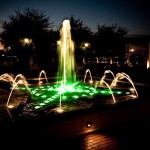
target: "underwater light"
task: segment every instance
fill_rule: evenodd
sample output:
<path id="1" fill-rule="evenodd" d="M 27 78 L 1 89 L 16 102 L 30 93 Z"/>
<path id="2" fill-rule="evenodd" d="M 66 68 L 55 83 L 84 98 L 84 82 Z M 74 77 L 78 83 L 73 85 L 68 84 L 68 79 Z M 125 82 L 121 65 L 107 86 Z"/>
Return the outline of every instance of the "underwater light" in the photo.
<path id="1" fill-rule="evenodd" d="M 61 108 L 59 108 L 56 110 L 58 113 L 62 113 L 63 111 L 63 109 Z"/>
<path id="2" fill-rule="evenodd" d="M 92 126 L 92 121 L 87 121 L 86 126 L 87 128 L 91 128 Z"/>
<path id="3" fill-rule="evenodd" d="M 93 82 L 93 80 L 91 80 L 88 82 L 92 84 Z"/>
<path id="4" fill-rule="evenodd" d="M 6 107 L 11 108 L 15 107 L 13 106 L 15 105 L 9 105 Z"/>

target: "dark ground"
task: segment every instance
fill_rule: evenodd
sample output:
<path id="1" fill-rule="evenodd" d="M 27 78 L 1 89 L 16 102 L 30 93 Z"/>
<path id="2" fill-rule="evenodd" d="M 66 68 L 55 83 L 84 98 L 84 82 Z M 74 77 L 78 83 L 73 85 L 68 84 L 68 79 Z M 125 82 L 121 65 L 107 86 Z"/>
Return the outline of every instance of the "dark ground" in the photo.
<path id="1" fill-rule="evenodd" d="M 150 132 L 150 104 L 149 102 L 150 98 L 149 94 L 150 88 L 150 79 L 149 81 L 150 74 L 150 70 L 143 68 L 137 67 L 139 68 L 120 68 L 114 69 L 116 73 L 122 71 L 126 73 L 130 76 L 136 87 L 142 102 L 138 103 L 136 109 L 137 115 L 134 115 L 134 117 L 127 116 L 128 119 L 123 122 L 119 122 L 119 121 L 115 124 L 106 128 L 82 135 L 68 139 L 64 139 L 60 140 L 55 139 L 49 134 L 43 134 L 38 136 L 38 127 L 37 130 L 37 134 L 32 134 L 32 132 L 29 132 L 28 124 L 24 124 L 24 125 L 20 127 L 10 119 L 5 121 L 5 122 L 0 124 L 0 149 L 4 150 L 8 150 L 10 149 L 14 150 L 19 149 L 30 149 L 53 150 L 58 150 L 62 149 L 71 150 L 105 150 L 127 150 L 138 149 L 145 150 L 150 149 L 150 138 L 149 140 Z M 39 124 L 34 123 L 35 127 Z M 138 108 L 140 108 L 139 110 L 138 112 Z M 1 114 L 2 116 L 2 112 L 0 112 Z M 129 115 L 129 113 L 126 114 Z"/>

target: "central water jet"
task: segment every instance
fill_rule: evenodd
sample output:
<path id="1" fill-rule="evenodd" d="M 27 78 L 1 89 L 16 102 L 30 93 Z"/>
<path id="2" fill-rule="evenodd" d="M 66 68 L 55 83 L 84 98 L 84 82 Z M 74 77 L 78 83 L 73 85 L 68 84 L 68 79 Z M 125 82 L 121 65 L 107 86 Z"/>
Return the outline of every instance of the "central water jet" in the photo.
<path id="1" fill-rule="evenodd" d="M 76 77 L 75 66 L 74 49 L 74 42 L 72 40 L 71 34 L 71 30 L 70 21 L 68 20 L 64 20 L 62 26 L 62 27 L 60 31 L 60 35 L 61 39 L 60 40 L 60 44 L 58 44 L 58 72 L 57 77 L 58 81 L 62 83 L 63 85 L 63 86 L 71 84 L 75 82 L 76 82 Z"/>

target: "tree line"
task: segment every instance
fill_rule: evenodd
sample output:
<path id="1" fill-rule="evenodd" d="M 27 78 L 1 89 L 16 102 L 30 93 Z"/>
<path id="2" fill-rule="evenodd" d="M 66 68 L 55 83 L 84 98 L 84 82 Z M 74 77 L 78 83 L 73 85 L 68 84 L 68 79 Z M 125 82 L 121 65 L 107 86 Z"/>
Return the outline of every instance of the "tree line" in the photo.
<path id="1" fill-rule="evenodd" d="M 36 57 L 37 62 L 40 68 L 46 70 L 56 63 L 57 63 L 57 42 L 60 38 L 59 29 L 60 31 L 61 25 L 57 30 L 53 30 L 54 24 L 46 14 L 46 12 L 38 9 L 33 9 L 27 8 L 22 11 L 16 10 L 14 15 L 8 16 L 8 20 L 2 22 L 2 31 L 0 34 L 0 39 L 2 44 L 4 45 L 5 49 L 10 49 L 11 53 L 17 56 L 19 63 L 21 71 L 24 72 L 29 71 L 30 67 L 30 57 Z M 70 20 L 71 28 L 72 39 L 75 44 L 75 51 L 76 61 L 80 61 L 82 57 L 86 55 L 87 57 L 92 55 L 95 56 L 103 56 L 112 57 L 118 55 L 121 61 L 125 57 L 126 49 L 126 37 L 128 32 L 127 28 L 114 24 L 110 26 L 104 25 L 97 25 L 97 32 L 92 32 L 90 28 L 86 25 L 83 22 L 80 18 L 76 19 L 72 14 L 70 17 L 63 17 L 62 22 L 65 18 Z M 84 43 L 89 43 L 89 47 L 85 47 Z"/>

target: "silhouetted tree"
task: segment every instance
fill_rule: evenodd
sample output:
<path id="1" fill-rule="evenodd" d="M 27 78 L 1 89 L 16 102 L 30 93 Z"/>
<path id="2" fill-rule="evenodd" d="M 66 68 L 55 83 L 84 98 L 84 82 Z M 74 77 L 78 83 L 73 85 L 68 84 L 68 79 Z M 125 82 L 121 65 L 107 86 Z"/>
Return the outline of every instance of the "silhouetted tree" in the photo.
<path id="1" fill-rule="evenodd" d="M 120 60 L 124 60 L 123 59 L 121 59 L 125 57 L 126 47 L 126 37 L 128 32 L 126 28 L 124 27 L 118 26 L 115 24 L 111 26 L 101 25 L 103 26 L 98 25 L 97 27 L 97 31 L 94 36 L 94 39 L 93 44 L 96 51 L 97 55 L 111 57 L 115 56 L 119 56 Z"/>
<path id="2" fill-rule="evenodd" d="M 10 47 L 11 47 L 11 49 L 14 53 L 18 57 L 20 65 L 24 72 L 29 71 L 30 64 L 30 58 L 33 54 L 37 56 L 38 61 L 41 66 L 41 69 L 48 61 L 48 59 L 50 39 L 50 30 L 52 27 L 52 22 L 50 22 L 44 11 L 39 10 L 35 9 L 26 8 L 22 13 L 19 9 L 15 11 L 15 15 L 10 15 L 8 21 L 4 21 L 2 24 L 3 32 L 2 30 L 1 37 L 2 43 L 4 44 L 5 48 Z M 24 43 L 25 38 L 29 39 L 29 42 Z"/>

